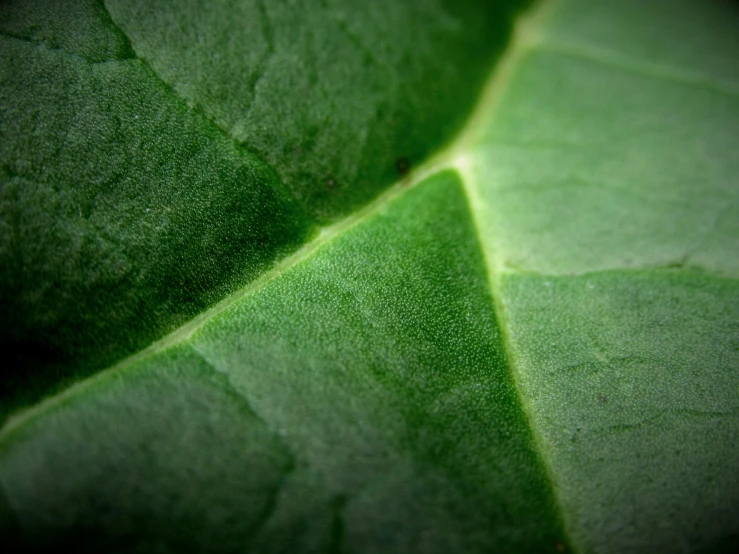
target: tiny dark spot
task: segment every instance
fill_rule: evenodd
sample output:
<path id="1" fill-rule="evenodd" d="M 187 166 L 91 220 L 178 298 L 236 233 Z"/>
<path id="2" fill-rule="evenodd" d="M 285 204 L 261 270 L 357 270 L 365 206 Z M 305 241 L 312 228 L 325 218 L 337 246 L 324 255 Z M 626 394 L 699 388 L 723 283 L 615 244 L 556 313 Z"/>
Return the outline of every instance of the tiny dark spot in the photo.
<path id="1" fill-rule="evenodd" d="M 403 175 L 407 174 L 410 168 L 410 163 L 407 157 L 401 157 L 396 160 L 396 169 L 399 175 Z"/>
<path id="2" fill-rule="evenodd" d="M 326 188 L 327 189 L 332 190 L 336 188 L 337 184 L 336 180 L 332 177 L 329 177 L 325 179 L 324 184 Z"/>
<path id="3" fill-rule="evenodd" d="M 564 543 L 560 541 L 558 541 L 554 546 L 554 550 L 559 553 L 563 553 L 566 552 L 566 547 Z"/>

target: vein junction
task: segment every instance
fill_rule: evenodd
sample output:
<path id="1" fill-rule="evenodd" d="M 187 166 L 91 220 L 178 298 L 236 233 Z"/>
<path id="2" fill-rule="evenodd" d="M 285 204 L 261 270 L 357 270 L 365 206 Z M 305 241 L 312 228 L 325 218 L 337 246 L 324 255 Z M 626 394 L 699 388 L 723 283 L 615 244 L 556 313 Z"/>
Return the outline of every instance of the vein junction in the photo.
<path id="1" fill-rule="evenodd" d="M 480 231 L 480 218 L 484 212 L 484 203 L 481 199 L 476 148 L 483 133 L 495 116 L 498 106 L 523 58 L 529 53 L 539 48 L 550 50 L 566 55 L 585 57 L 581 49 L 560 44 L 542 37 L 541 31 L 548 16 L 556 5 L 555 1 L 543 1 L 518 19 L 512 39 L 507 49 L 496 65 L 482 91 L 477 105 L 460 134 L 453 142 L 426 161 L 367 205 L 339 222 L 322 228 L 316 238 L 291 255 L 282 260 L 256 280 L 228 296 L 181 327 L 148 347 L 113 366 L 73 385 L 58 395 L 49 398 L 24 411 L 13 415 L 8 419 L 0 437 L 42 414 L 52 407 L 62 403 L 137 362 L 171 346 L 186 341 L 212 318 L 247 297 L 257 292 L 270 282 L 309 258 L 328 244 L 379 211 L 386 205 L 438 172 L 449 169 L 457 171 L 461 176 L 488 268 L 491 290 L 500 305 L 499 279 L 502 274 L 512 270 L 497 258 L 493 246 Z M 644 69 L 643 65 L 622 57 L 602 54 L 593 61 L 663 78 L 676 74 L 674 78 L 684 83 L 705 86 L 703 82 L 690 76 L 650 66 Z M 505 315 L 499 311 L 499 327 L 505 331 Z M 714 83 L 710 85 L 722 89 L 726 87 Z M 726 93 L 734 94 L 733 88 Z"/>
<path id="2" fill-rule="evenodd" d="M 0 439 L 50 409 L 97 385 L 133 364 L 173 345 L 187 341 L 193 334 L 215 316 L 241 300 L 257 292 L 270 282 L 309 258 L 328 244 L 379 211 L 383 207 L 435 174 L 448 169 L 456 170 L 461 175 L 474 217 L 479 212 L 476 208 L 479 204 L 475 182 L 474 167 L 475 162 L 473 149 L 481 133 L 494 115 L 495 110 L 522 57 L 540 42 L 537 31 L 554 2 L 543 2 L 518 19 L 511 42 L 497 64 L 482 91 L 479 101 L 467 123 L 457 138 L 449 145 L 412 170 L 410 174 L 394 184 L 370 203 L 339 222 L 322 228 L 316 238 L 279 262 L 270 270 L 244 287 L 233 293 L 168 335 L 135 354 L 85 380 L 76 383 L 60 393 L 9 417 L 0 435 Z M 486 255 L 491 275 L 498 272 Z"/>

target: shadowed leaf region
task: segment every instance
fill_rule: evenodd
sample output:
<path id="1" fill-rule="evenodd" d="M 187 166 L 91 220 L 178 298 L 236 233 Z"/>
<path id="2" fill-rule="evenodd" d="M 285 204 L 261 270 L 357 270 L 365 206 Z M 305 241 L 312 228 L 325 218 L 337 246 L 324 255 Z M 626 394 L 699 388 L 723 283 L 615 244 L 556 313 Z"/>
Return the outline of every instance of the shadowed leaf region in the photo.
<path id="1" fill-rule="evenodd" d="M 7 543 L 24 549 L 132 552 L 577 552 L 582 553 L 735 552 L 739 533 L 739 254 L 737 137 L 739 133 L 739 9 L 731 2 L 564 0 L 546 2 L 509 22 L 519 6 L 504 2 L 234 2 L 40 2 L 5 2 L 0 9 L 0 134 L 0 293 L 8 315 L 0 328 L 15 368 L 4 378 L 9 416 L 0 435 L 0 526 Z"/>
<path id="2" fill-rule="evenodd" d="M 514 5 L 504 1 L 482 6 L 474 2 L 334 5 L 315 1 L 293 6 L 253 2 L 167 2 L 143 4 L 77 0 L 67 2 L 11 0 L 0 4 L 0 38 L 3 54 L 0 64 L 0 300 L 8 313 L 0 324 L 0 345 L 7 354 L 0 391 L 2 415 L 57 391 L 146 347 L 273 267 L 275 263 L 315 237 L 318 224 L 356 211 L 446 142 L 466 118 L 492 62 L 506 42 Z"/>

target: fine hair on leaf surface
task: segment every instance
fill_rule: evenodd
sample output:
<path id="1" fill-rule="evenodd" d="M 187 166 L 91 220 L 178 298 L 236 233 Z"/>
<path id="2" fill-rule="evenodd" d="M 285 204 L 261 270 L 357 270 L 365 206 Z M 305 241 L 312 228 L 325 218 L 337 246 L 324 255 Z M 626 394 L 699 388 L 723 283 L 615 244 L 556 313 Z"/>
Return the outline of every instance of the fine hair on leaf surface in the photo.
<path id="1" fill-rule="evenodd" d="M 322 0 L 276 1 L 4 0 L 0 5 L 0 341 L 5 358 L 0 373 L 0 543 L 11 552 L 292 553 L 576 552 L 580 553 L 735 552 L 739 544 L 739 156 L 739 7 L 723 0 L 458 0 Z"/>

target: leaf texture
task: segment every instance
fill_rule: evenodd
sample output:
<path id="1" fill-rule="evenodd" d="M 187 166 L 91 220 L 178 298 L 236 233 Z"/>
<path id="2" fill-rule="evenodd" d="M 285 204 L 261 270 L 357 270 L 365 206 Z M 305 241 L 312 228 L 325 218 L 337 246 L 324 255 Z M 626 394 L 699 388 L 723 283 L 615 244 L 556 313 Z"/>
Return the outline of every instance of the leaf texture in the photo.
<path id="1" fill-rule="evenodd" d="M 563 0 L 542 3 L 515 19 L 516 31 L 508 40 L 515 4 L 420 2 L 334 3 L 123 3 L 9 3 L 0 8 L 3 55 L 0 85 L 2 267 L 0 285 L 8 315 L 1 331 L 13 368 L 3 377 L 6 421 L 0 436 L 0 527 L 7 543 L 23 549 L 131 552 L 732 552 L 739 536 L 739 293 L 737 145 L 739 126 L 739 11 L 728 2 Z"/>

